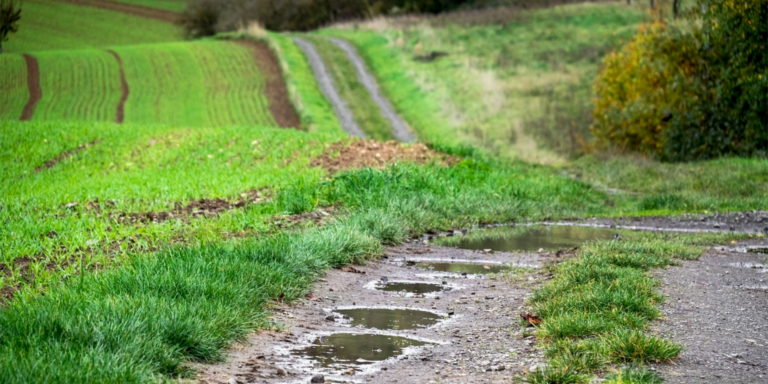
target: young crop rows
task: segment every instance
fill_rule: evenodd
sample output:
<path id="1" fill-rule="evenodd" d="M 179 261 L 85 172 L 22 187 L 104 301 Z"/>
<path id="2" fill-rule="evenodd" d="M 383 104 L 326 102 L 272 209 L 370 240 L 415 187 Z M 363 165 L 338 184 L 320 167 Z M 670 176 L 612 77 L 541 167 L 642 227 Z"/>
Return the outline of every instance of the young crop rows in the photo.
<path id="1" fill-rule="evenodd" d="M 266 93 L 267 77 L 262 70 L 263 64 L 257 61 L 253 47 L 232 42 L 215 41 L 121 47 L 109 50 L 50 51 L 32 54 L 39 65 L 39 83 L 43 95 L 30 118 L 34 120 L 103 121 L 161 124 L 192 127 L 237 125 L 260 126 L 279 126 L 270 111 Z M 27 84 L 27 67 L 21 55 L 9 54 L 2 57 L 3 72 L 0 76 L 0 107 L 0 119 L 19 119 L 30 94 Z M 125 112 L 118 118 L 119 111 Z"/>

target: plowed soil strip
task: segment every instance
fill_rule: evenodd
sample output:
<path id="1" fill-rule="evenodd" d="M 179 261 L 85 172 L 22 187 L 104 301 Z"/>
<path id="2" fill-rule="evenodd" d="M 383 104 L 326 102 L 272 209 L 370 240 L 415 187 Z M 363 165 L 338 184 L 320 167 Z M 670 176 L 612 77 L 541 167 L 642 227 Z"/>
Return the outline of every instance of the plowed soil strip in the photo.
<path id="1" fill-rule="evenodd" d="M 78 5 L 86 6 L 119 12 L 132 15 L 170 23 L 175 23 L 179 17 L 178 13 L 170 11 L 149 7 L 138 5 L 105 0 L 56 0 L 58 1 Z"/>
<path id="2" fill-rule="evenodd" d="M 266 85 L 265 94 L 268 101 L 269 110 L 280 127 L 300 129 L 300 119 L 289 99 L 287 89 L 283 80 L 283 74 L 278 62 L 274 55 L 266 44 L 262 42 L 248 41 L 243 40 L 237 42 L 248 48 L 252 51 L 255 61 L 260 71 L 264 76 Z"/>
<path id="3" fill-rule="evenodd" d="M 294 37 L 293 40 L 304 53 L 313 70 L 315 76 L 322 92 L 330 102 L 343 130 L 352 136 L 365 138 L 365 134 L 355 121 L 351 111 L 339 94 L 337 89 L 316 48 L 313 44 L 303 39 Z"/>
<path id="4" fill-rule="evenodd" d="M 129 87 L 126 79 L 122 61 L 119 55 L 115 52 L 111 50 L 107 50 L 107 52 L 114 56 L 118 63 L 120 75 L 121 85 L 121 90 L 122 92 L 121 97 L 117 106 L 116 119 L 116 123 L 122 123 L 124 120 L 124 107 L 129 95 Z"/>
<path id="5" fill-rule="evenodd" d="M 26 121 L 31 119 L 38 103 L 42 97 L 42 92 L 40 84 L 40 74 L 38 60 L 34 57 L 27 54 L 23 54 L 27 67 L 27 80 L 30 97 L 23 110 L 20 120 Z"/>

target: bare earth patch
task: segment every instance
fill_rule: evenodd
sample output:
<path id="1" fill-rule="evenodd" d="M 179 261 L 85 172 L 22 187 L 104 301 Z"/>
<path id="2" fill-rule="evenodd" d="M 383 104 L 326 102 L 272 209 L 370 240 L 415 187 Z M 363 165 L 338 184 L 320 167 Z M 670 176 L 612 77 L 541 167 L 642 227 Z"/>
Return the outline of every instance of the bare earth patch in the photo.
<path id="1" fill-rule="evenodd" d="M 768 254 L 741 252 L 728 248 L 714 248 L 696 261 L 686 261 L 680 266 L 674 266 L 660 273 L 663 283 L 661 291 L 667 299 L 662 308 L 666 319 L 655 326 L 664 335 L 685 346 L 680 359 L 671 364 L 657 367 L 664 377 L 666 383 L 676 384 L 713 383 L 735 384 L 768 383 L 768 288 Z M 764 241 L 761 246 L 768 247 Z"/>
<path id="2" fill-rule="evenodd" d="M 372 168 L 383 168 L 387 165 L 396 163 L 400 161 L 408 161 L 420 164 L 435 163 L 446 165 L 452 165 L 459 162 L 460 158 L 450 155 L 446 155 L 430 149 L 426 145 L 419 143 L 405 145 L 395 141 L 379 142 L 372 140 L 365 140 L 355 139 L 350 142 L 346 141 L 334 143 L 320 156 L 312 160 L 310 166 L 320 166 L 331 174 L 347 169 Z"/>

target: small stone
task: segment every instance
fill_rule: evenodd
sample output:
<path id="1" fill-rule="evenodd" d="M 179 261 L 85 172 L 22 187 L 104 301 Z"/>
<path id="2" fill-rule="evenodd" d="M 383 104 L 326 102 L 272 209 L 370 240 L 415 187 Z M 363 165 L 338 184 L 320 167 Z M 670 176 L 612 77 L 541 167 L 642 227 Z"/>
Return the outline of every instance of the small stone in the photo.
<path id="1" fill-rule="evenodd" d="M 278 375 L 276 376 L 285 376 L 287 375 L 287 371 L 285 369 L 281 368 L 277 368 L 276 374 Z"/>
<path id="2" fill-rule="evenodd" d="M 479 364 L 482 366 L 486 366 L 490 365 L 491 362 L 487 360 L 483 361 Z"/>
<path id="3" fill-rule="evenodd" d="M 310 383 L 325 383 L 325 380 L 324 375 L 320 374 L 319 374 L 312 376 Z"/>
<path id="4" fill-rule="evenodd" d="M 538 368 L 539 367 L 535 364 L 534 364 L 530 366 L 529 369 L 530 372 L 535 372 Z"/>

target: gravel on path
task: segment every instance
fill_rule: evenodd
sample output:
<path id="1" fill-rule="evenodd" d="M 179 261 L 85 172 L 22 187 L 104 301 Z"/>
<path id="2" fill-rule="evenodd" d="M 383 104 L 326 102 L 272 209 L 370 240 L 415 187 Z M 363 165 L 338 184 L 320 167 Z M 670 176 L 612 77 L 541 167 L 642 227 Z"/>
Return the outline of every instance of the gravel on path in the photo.
<path id="1" fill-rule="evenodd" d="M 661 290 L 667 300 L 661 308 L 666 319 L 656 325 L 662 336 L 670 338 L 684 346 L 681 358 L 672 364 L 655 367 L 664 375 L 665 383 L 674 384 L 712 383 L 737 384 L 768 383 L 768 254 L 735 251 L 726 247 L 711 249 L 697 261 L 686 261 L 680 266 L 674 266 L 658 273 L 663 283 Z"/>
<path id="2" fill-rule="evenodd" d="M 405 122 L 400 115 L 396 113 L 387 99 L 382 95 L 375 79 L 367 70 L 363 60 L 359 55 L 356 49 L 349 42 L 336 38 L 329 38 L 332 42 L 344 51 L 355 68 L 359 81 L 368 91 L 375 103 L 379 106 L 382 116 L 389 120 L 392 126 L 392 133 L 395 138 L 402 142 L 413 142 L 415 138 Z"/>
<path id="3" fill-rule="evenodd" d="M 365 134 L 355 121 L 351 111 L 339 94 L 337 89 L 320 56 L 313 44 L 303 39 L 293 36 L 293 40 L 305 54 L 312 68 L 321 90 L 326 97 L 331 103 L 334 111 L 339 120 L 343 130 L 352 136 L 365 138 Z"/>

